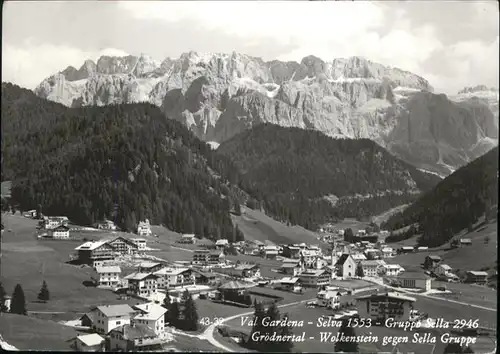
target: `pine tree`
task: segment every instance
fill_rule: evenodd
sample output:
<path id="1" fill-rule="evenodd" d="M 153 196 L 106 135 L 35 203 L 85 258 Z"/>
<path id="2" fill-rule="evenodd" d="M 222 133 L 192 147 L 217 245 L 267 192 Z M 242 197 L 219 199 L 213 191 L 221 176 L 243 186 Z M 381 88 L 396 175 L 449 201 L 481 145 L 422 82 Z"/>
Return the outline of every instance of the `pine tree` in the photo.
<path id="1" fill-rule="evenodd" d="M 464 348 L 463 351 L 464 354 L 474 354 L 474 351 L 468 346 Z"/>
<path id="2" fill-rule="evenodd" d="M 15 288 L 12 296 L 11 305 L 11 313 L 13 313 L 21 315 L 27 315 L 26 304 L 24 292 L 20 284 L 17 284 Z"/>
<path id="3" fill-rule="evenodd" d="M 252 329 L 251 334 L 248 338 L 247 343 L 246 343 L 248 347 L 255 350 L 259 349 L 261 345 L 261 341 L 253 341 L 252 336 L 255 332 L 257 336 L 263 333 L 264 327 L 262 322 L 266 314 L 265 310 L 262 304 L 254 299 L 254 307 L 255 309 L 254 314 L 253 325 Z"/>
<path id="4" fill-rule="evenodd" d="M 269 319 L 270 322 L 279 321 L 281 316 L 278 308 L 275 302 L 274 304 L 273 302 L 266 312 L 265 317 Z M 273 352 L 280 351 L 280 347 L 279 342 L 271 341 L 262 341 L 262 350 Z M 271 335 L 276 332 L 280 332 L 280 326 L 276 326 L 272 327 L 267 325 L 261 333 L 263 334 L 267 334 Z"/>
<path id="5" fill-rule="evenodd" d="M 184 304 L 183 317 L 184 317 L 183 324 L 183 329 L 189 331 L 196 331 L 198 328 L 199 319 L 197 311 L 196 305 L 191 295 L 187 289 L 186 289 L 183 295 L 184 300 Z"/>
<path id="6" fill-rule="evenodd" d="M 176 329 L 179 325 L 179 320 L 180 310 L 179 305 L 176 301 L 172 301 L 169 306 L 168 309 L 167 313 L 165 315 L 165 322 L 171 326 L 176 327 Z"/>
<path id="7" fill-rule="evenodd" d="M 163 301 L 162 307 L 166 308 L 168 310 L 170 305 L 172 301 L 168 293 L 168 288 L 166 291 L 165 297 Z"/>
<path id="8" fill-rule="evenodd" d="M 292 343 L 291 337 L 289 337 L 290 339 L 283 339 L 285 338 L 292 335 L 292 327 L 290 326 L 281 326 L 278 331 L 278 335 L 282 336 L 283 340 L 282 341 L 277 343 L 278 351 L 281 352 L 292 352 L 294 345 L 293 341 Z M 286 313 L 283 317 L 284 321 L 288 320 L 289 316 Z"/>
<path id="9" fill-rule="evenodd" d="M 45 281 L 43 281 L 42 286 L 38 295 L 38 300 L 45 302 L 47 302 L 50 298 L 50 294 L 47 285 Z"/>
<path id="10" fill-rule="evenodd" d="M 7 295 L 4 288 L 3 289 L 3 285 L 0 281 L 0 313 L 3 312 L 7 312 L 8 308 L 5 305 L 5 299 Z"/>
<path id="11" fill-rule="evenodd" d="M 337 352 L 358 353 L 358 346 L 357 342 L 345 341 L 339 341 L 335 343 L 334 351 Z M 348 326 L 348 321 L 343 321 L 343 322 L 339 330 L 340 334 L 340 336 L 344 335 L 345 337 L 349 337 L 356 336 L 354 328 Z"/>
<path id="12" fill-rule="evenodd" d="M 357 265 L 355 273 L 355 275 L 361 278 L 364 277 L 364 271 L 361 263 L 360 261 Z"/>

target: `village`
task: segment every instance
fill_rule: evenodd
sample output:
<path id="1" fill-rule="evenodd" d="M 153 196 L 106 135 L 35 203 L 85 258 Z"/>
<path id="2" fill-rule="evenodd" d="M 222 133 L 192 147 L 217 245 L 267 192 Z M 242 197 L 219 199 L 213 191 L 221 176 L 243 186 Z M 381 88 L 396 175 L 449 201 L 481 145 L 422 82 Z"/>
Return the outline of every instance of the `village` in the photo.
<path id="1" fill-rule="evenodd" d="M 92 271 L 87 283 L 92 287 L 116 294 L 118 302 L 111 304 L 96 303 L 76 318 L 61 322 L 79 331 L 72 346 L 75 350 L 91 351 L 120 350 L 124 351 L 177 350 L 171 340 L 182 332 L 170 325 L 166 300 L 184 306 L 186 301 L 195 301 L 201 309 L 209 302 L 219 306 L 251 310 L 257 301 L 268 306 L 273 303 L 280 303 L 291 297 L 314 316 L 336 320 L 358 317 L 372 320 L 383 329 L 385 320 L 390 317 L 396 321 L 413 321 L 432 327 L 437 319 L 427 308 L 418 306 L 421 298 L 450 294 L 446 284 L 464 283 L 484 285 L 487 281 L 488 272 L 469 270 L 461 278 L 439 256 L 428 254 L 426 247 L 404 246 L 395 249 L 384 242 L 387 232 L 360 229 L 349 235 L 342 229 L 320 230 L 317 244 L 273 244 L 269 242 L 250 241 L 230 242 L 224 239 L 209 243 L 193 234 L 183 234 L 170 246 L 184 252 L 190 257 L 174 260 L 159 257 L 160 237 L 154 233 L 148 220 L 139 222 L 135 234 L 120 233 L 112 221 L 106 220 L 89 228 L 75 226 L 64 216 L 37 216 L 36 210 L 23 213 L 23 218 L 36 219 L 38 223 L 34 231 L 38 241 L 52 243 L 75 239 L 74 234 L 87 234 L 68 256 L 67 264 Z M 416 267 L 403 266 L 393 260 L 408 254 L 420 257 L 420 265 Z M 216 312 L 201 319 L 211 325 L 218 317 L 222 328 L 222 315 Z M 229 336 L 236 346 L 244 337 L 241 330 Z M 456 242 L 456 247 L 469 247 L 472 240 L 463 238 Z M 205 338 L 220 349 L 211 332 Z M 7 295 L 5 305 L 10 308 L 11 297 Z M 438 282 L 440 286 L 433 286 L 433 282 Z"/>

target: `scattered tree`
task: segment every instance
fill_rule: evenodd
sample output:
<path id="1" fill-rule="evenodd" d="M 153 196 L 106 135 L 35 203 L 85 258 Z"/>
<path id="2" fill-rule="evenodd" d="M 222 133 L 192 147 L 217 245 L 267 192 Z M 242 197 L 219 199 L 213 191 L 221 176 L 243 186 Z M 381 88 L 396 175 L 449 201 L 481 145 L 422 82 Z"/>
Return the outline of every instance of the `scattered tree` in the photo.
<path id="1" fill-rule="evenodd" d="M 183 314 L 183 321 L 182 326 L 184 330 L 191 331 L 197 331 L 199 323 L 198 321 L 199 319 L 197 311 L 196 305 L 191 295 L 187 289 L 186 289 L 183 295 L 183 301 L 184 305 Z"/>
<path id="2" fill-rule="evenodd" d="M 181 313 L 178 302 L 176 301 L 172 301 L 169 305 L 167 313 L 165 315 L 165 320 L 166 324 L 169 324 L 170 326 L 177 327 L 179 326 L 179 316 Z"/>
<path id="3" fill-rule="evenodd" d="M 15 288 L 12 296 L 11 305 L 11 313 L 13 313 L 21 315 L 27 315 L 26 304 L 25 295 L 23 290 L 20 284 L 17 284 Z"/>
<path id="4" fill-rule="evenodd" d="M 355 272 L 355 275 L 360 278 L 363 278 L 364 276 L 364 272 L 361 262 L 358 262 Z"/>
<path id="5" fill-rule="evenodd" d="M 48 288 L 48 287 L 45 281 L 43 281 L 42 286 L 38 295 L 38 300 L 45 302 L 47 302 L 50 298 L 50 294 Z"/>
<path id="6" fill-rule="evenodd" d="M 168 288 L 165 293 L 165 298 L 164 298 L 162 306 L 168 310 L 172 301 L 168 293 Z"/>
<path id="7" fill-rule="evenodd" d="M 5 300 L 7 295 L 4 288 L 3 289 L 3 285 L 0 281 L 0 312 L 7 312 L 8 308 L 5 305 Z"/>

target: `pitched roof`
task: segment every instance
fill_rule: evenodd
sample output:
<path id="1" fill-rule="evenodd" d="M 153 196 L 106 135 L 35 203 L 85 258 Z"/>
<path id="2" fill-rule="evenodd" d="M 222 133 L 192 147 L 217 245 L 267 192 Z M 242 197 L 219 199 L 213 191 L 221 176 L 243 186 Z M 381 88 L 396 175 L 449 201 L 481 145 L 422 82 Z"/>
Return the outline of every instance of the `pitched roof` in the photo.
<path id="1" fill-rule="evenodd" d="M 240 281 L 230 281 L 226 283 L 219 287 L 219 289 L 229 290 L 232 289 L 241 289 L 250 288 L 255 286 L 255 284 L 251 283 L 244 282 Z"/>
<path id="2" fill-rule="evenodd" d="M 152 268 L 156 266 L 161 265 L 161 263 L 155 262 L 143 262 L 139 264 L 138 268 Z"/>
<path id="3" fill-rule="evenodd" d="M 142 280 L 150 276 L 157 278 L 157 276 L 151 273 L 146 273 L 134 272 L 136 273 L 132 273 L 124 277 L 125 279 L 132 280 Z"/>
<path id="4" fill-rule="evenodd" d="M 132 340 L 146 338 L 151 337 L 155 337 L 157 336 L 154 330 L 150 327 L 146 325 L 142 324 L 125 324 L 114 329 L 110 332 L 121 332 L 125 340 Z"/>
<path id="5" fill-rule="evenodd" d="M 183 233 L 182 238 L 194 238 L 195 236 L 195 234 L 184 234 Z"/>
<path id="6" fill-rule="evenodd" d="M 75 337 L 87 346 L 93 346 L 98 345 L 104 342 L 106 340 L 98 334 L 96 333 L 91 333 L 93 334 L 82 335 Z"/>
<path id="7" fill-rule="evenodd" d="M 440 257 L 436 255 L 429 255 L 428 257 L 432 260 L 441 260 L 441 257 Z"/>
<path id="8" fill-rule="evenodd" d="M 121 270 L 119 266 L 98 266 L 95 268 L 97 273 L 121 273 Z"/>
<path id="9" fill-rule="evenodd" d="M 165 267 L 167 268 L 163 268 L 153 273 L 156 275 L 177 275 L 189 270 L 189 268 L 169 268 Z"/>
<path id="10" fill-rule="evenodd" d="M 399 300 L 403 300 L 412 302 L 416 302 L 416 298 L 406 296 L 396 292 L 388 292 L 384 293 L 373 294 L 362 296 L 355 298 L 358 300 L 370 299 L 383 297 L 386 298 L 390 298 Z"/>
<path id="11" fill-rule="evenodd" d="M 295 283 L 299 281 L 299 278 L 298 277 L 288 278 L 290 277 L 285 277 L 283 278 L 279 280 L 277 280 L 281 283 Z"/>
<path id="12" fill-rule="evenodd" d="M 121 236 L 117 236 L 119 237 L 115 237 L 108 240 L 105 242 L 111 243 L 117 240 L 121 240 L 130 245 L 135 246 L 133 247 L 138 247 L 136 243 L 129 239 L 125 238 Z"/>
<path id="13" fill-rule="evenodd" d="M 134 306 L 134 308 L 138 309 L 143 312 L 143 313 L 135 317 L 135 319 L 154 320 L 156 320 L 162 316 L 167 312 L 167 309 L 157 304 L 153 303 L 144 303 L 146 304 L 142 304 Z"/>
<path id="14" fill-rule="evenodd" d="M 345 253 L 338 259 L 338 260 L 336 264 L 337 265 L 341 266 L 346 262 L 350 255 Z"/>
<path id="15" fill-rule="evenodd" d="M 97 309 L 101 311 L 106 317 L 114 317 L 119 316 L 128 315 L 135 312 L 129 305 L 125 304 L 120 304 L 116 305 L 110 305 L 98 306 Z"/>
<path id="16" fill-rule="evenodd" d="M 440 266 L 440 267 L 446 270 L 450 270 L 452 269 L 449 265 L 445 264 L 438 265 Z"/>
<path id="17" fill-rule="evenodd" d="M 473 275 L 480 276 L 487 276 L 488 274 L 487 272 L 483 271 L 470 271 L 466 272 L 469 273 Z"/>
<path id="18" fill-rule="evenodd" d="M 75 248 L 75 250 L 94 250 L 101 246 L 106 244 L 108 242 L 100 240 L 102 241 L 95 241 L 97 242 L 91 241 L 85 242 L 85 243 Z"/>
<path id="19" fill-rule="evenodd" d="M 295 268 L 299 267 L 299 264 L 297 263 L 285 263 L 281 265 L 281 268 Z"/>

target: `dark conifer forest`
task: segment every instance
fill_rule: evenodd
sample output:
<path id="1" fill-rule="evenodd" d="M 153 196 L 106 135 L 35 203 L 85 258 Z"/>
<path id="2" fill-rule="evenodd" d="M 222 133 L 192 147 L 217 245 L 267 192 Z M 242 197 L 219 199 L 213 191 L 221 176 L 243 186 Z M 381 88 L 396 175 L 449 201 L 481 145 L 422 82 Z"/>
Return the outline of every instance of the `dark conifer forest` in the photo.
<path id="1" fill-rule="evenodd" d="M 428 192 L 403 211 L 390 217 L 382 227 L 392 230 L 397 230 L 410 225 L 418 225 L 418 231 L 421 235 L 418 244 L 432 247 L 444 244 L 450 240 L 454 234 L 466 228 L 470 229 L 484 215 L 487 221 L 494 217 L 498 203 L 498 146 L 487 153 L 459 169 L 439 183 L 435 188 Z M 393 241 L 401 238 L 394 237 Z M 408 237 L 413 236 L 410 231 Z"/>
<path id="2" fill-rule="evenodd" d="M 286 128 L 271 124 L 261 124 L 228 140 L 220 145 L 217 152 L 231 158 L 242 173 L 241 187 L 255 198 L 268 213 L 279 220 L 313 229 L 326 221 L 333 221 L 347 217 L 365 218 L 382 212 L 395 206 L 408 203 L 416 199 L 420 191 L 428 191 L 441 180 L 433 175 L 425 173 L 391 155 L 384 149 L 369 139 L 333 139 L 318 131 L 295 128 Z M 323 197 L 333 195 L 340 198 L 335 206 Z M 361 196 L 369 196 L 369 198 L 358 198 Z"/>
<path id="3" fill-rule="evenodd" d="M 134 230 L 137 222 L 148 218 L 153 224 L 163 224 L 173 230 L 213 238 L 241 239 L 242 234 L 233 227 L 229 212 L 238 201 L 231 184 L 238 184 L 238 170 L 225 158 L 217 154 L 205 143 L 199 140 L 181 123 L 165 118 L 160 109 L 150 104 L 131 104 L 100 107 L 70 108 L 36 97 L 32 92 L 10 84 L 2 84 L 2 181 L 12 181 L 11 201 L 21 210 L 36 209 L 39 205 L 45 215 L 65 215 L 76 224 L 89 225 L 104 218 L 112 219 L 124 230 Z"/>

